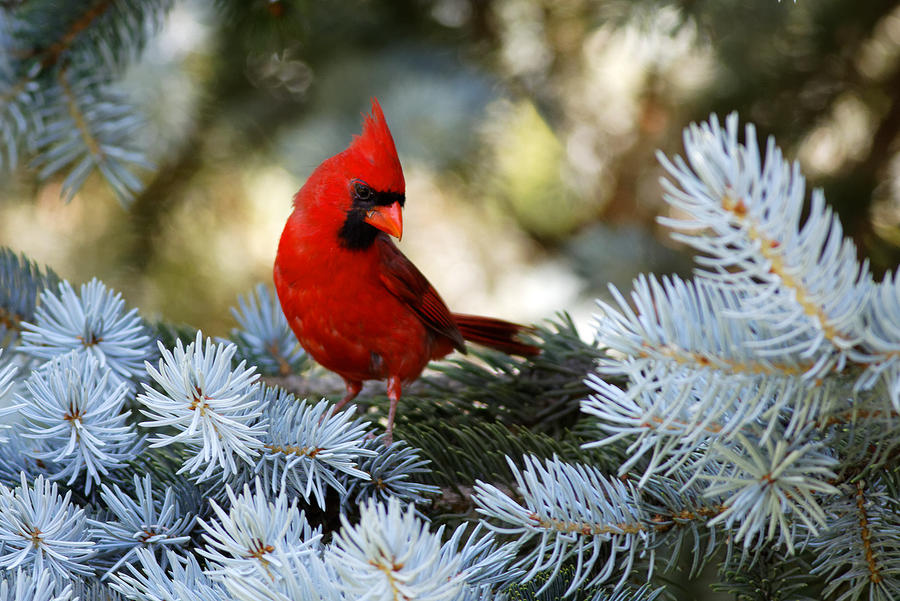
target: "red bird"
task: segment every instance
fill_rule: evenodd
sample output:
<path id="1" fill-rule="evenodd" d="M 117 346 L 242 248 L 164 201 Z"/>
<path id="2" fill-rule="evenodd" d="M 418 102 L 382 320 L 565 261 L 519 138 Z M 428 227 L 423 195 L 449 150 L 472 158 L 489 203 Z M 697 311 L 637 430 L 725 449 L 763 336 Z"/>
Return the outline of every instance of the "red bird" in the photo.
<path id="1" fill-rule="evenodd" d="M 497 319 L 451 313 L 437 292 L 415 266 L 395 245 L 389 236 L 401 238 L 405 183 L 395 144 L 377 100 L 373 99 L 371 115 L 365 115 L 362 133 L 354 138 L 348 148 L 319 165 L 294 197 L 294 207 L 281 236 L 274 267 L 274 282 L 285 316 L 302 346 L 318 363 L 343 377 L 347 391 L 336 410 L 357 396 L 364 380 L 387 380 L 387 392 L 390 402 L 385 443 L 391 443 L 394 416 L 403 385 L 415 381 L 430 360 L 441 358 L 455 349 L 465 353 L 467 340 L 512 354 L 535 355 L 538 349 L 514 339 L 524 326 Z"/>

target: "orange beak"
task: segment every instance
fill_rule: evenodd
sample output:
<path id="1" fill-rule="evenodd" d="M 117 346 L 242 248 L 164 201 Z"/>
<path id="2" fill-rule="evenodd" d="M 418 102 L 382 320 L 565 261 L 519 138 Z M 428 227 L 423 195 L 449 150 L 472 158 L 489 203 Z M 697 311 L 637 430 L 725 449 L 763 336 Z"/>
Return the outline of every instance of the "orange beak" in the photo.
<path id="1" fill-rule="evenodd" d="M 395 202 L 388 206 L 378 206 L 368 211 L 364 220 L 371 225 L 388 234 L 395 237 L 399 240 L 402 236 L 402 208 L 398 202 Z"/>

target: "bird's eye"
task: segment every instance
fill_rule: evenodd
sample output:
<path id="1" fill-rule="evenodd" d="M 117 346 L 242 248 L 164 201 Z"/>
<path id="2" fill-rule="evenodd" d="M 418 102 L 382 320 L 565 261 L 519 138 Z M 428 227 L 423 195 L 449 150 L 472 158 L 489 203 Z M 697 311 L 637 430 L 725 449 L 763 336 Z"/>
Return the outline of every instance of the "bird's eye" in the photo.
<path id="1" fill-rule="evenodd" d="M 369 186 L 363 182 L 357 180 L 353 182 L 353 190 L 355 198 L 359 200 L 366 201 L 373 199 L 374 194 L 373 190 Z"/>

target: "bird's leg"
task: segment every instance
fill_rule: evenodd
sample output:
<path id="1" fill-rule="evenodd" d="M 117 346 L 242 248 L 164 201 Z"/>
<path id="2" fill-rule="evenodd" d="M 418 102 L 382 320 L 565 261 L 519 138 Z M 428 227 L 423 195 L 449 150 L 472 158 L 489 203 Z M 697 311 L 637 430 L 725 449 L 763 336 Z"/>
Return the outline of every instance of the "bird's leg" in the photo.
<path id="1" fill-rule="evenodd" d="M 391 376 L 388 380 L 387 385 L 387 392 L 390 403 L 388 418 L 386 429 L 385 446 L 389 446 L 392 444 L 393 426 L 397 405 L 401 395 L 401 381 L 399 377 L 395 376 Z"/>
<path id="2" fill-rule="evenodd" d="M 342 409 L 346 404 L 354 399 L 359 393 L 362 387 L 362 383 L 358 381 L 354 381 L 345 379 L 346 393 L 344 397 L 334 406 L 332 414 L 336 413 Z"/>

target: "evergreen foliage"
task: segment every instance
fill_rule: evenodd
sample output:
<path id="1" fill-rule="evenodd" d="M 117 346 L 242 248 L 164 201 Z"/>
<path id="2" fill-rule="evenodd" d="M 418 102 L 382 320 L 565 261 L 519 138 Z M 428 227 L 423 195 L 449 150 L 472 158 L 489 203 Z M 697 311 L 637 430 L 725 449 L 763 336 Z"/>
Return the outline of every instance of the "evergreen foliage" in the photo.
<path id="1" fill-rule="evenodd" d="M 240 301 L 231 343 L 182 327 L 150 327 L 97 279 L 76 289 L 7 250 L 0 253 L 0 274 L 12 289 L 0 297 L 0 314 L 23 316 L 8 322 L 0 368 L 0 395 L 11 400 L 9 440 L 0 447 L 0 594 L 11 599 L 251 600 L 342 599 L 578 599 L 634 601 L 675 594 L 661 585 L 683 564 L 692 577 L 713 561 L 720 571 L 718 587 L 742 599 L 822 597 L 836 600 L 897 598 L 900 560 L 896 458 L 900 404 L 898 276 L 875 282 L 817 191 L 804 214 L 806 194 L 800 170 L 786 162 L 772 140 L 762 153 L 751 126 L 740 142 L 736 115 L 690 127 L 685 134 L 685 159 L 660 157 L 668 172 L 667 199 L 679 212 L 664 222 L 700 254 L 694 279 L 642 276 L 628 295 L 613 289 L 613 302 L 600 304 L 595 344 L 583 343 L 566 317 L 532 332 L 543 353 L 530 361 L 489 353 L 441 365 L 410 389 L 400 406 L 396 442 L 387 448 L 380 437 L 385 398 L 363 395 L 358 406 L 335 413 L 324 396 L 334 387 L 292 343 L 287 325 L 265 286 Z"/>
<path id="2" fill-rule="evenodd" d="M 143 186 L 135 171 L 153 167 L 135 141 L 135 134 L 142 124 L 142 119 L 114 83 L 142 49 L 148 37 L 172 5 L 171 0 L 103 0 L 61 3 L 50 0 L 39 1 L 15 3 L 0 8 L 0 169 L 8 171 L 16 167 L 21 157 L 29 159 L 42 180 L 63 172 L 62 194 L 67 200 L 72 198 L 92 172 L 99 171 L 122 203 L 128 203 Z"/>
<path id="3" fill-rule="evenodd" d="M 246 462 L 263 446 L 260 439 L 266 424 L 261 415 L 260 399 L 256 398 L 254 384 L 258 377 L 253 367 L 245 368 L 243 362 L 233 369 L 231 360 L 236 350 L 235 345 L 214 344 L 207 338 L 204 347 L 202 333 L 198 332 L 195 341 L 185 347 L 178 340 L 172 353 L 160 345 L 161 356 L 158 370 L 148 364 L 147 371 L 158 387 L 144 383 L 144 392 L 137 396 L 143 407 L 140 412 L 149 419 L 140 423 L 141 427 L 156 428 L 159 433 L 152 440 L 152 446 L 157 447 L 181 443 L 197 453 L 177 473 L 188 472 L 192 474 L 202 467 L 198 480 L 204 480 L 220 469 L 226 476 L 238 472 L 234 456 Z M 177 431 L 173 436 L 162 429 Z"/>
<path id="4" fill-rule="evenodd" d="M 139 435 L 123 410 L 128 386 L 117 379 L 111 369 L 103 370 L 95 357 L 72 352 L 50 360 L 39 369 L 35 369 L 24 383 L 26 396 L 17 395 L 19 414 L 23 421 L 20 430 L 21 436 L 34 442 L 31 456 L 43 463 L 53 479 L 67 479 L 66 486 L 71 486 L 83 475 L 86 495 L 112 469 L 121 468 L 144 448 L 144 437 Z"/>
<path id="5" fill-rule="evenodd" d="M 136 559 L 138 550 L 145 548 L 160 552 L 159 559 L 164 561 L 166 556 L 161 552 L 171 546 L 185 546 L 190 540 L 189 534 L 195 526 L 196 516 L 191 513 L 191 507 L 182 508 L 172 486 L 166 487 L 164 494 L 158 487 L 154 489 L 151 475 L 147 473 L 142 478 L 134 474 L 132 490 L 123 490 L 116 484 L 111 488 L 104 483 L 100 497 L 108 513 L 101 519 L 91 519 L 98 555 L 114 556 L 118 558 L 105 573 L 104 578 L 116 571 L 126 562 L 132 562 Z"/>
<path id="6" fill-rule="evenodd" d="M 262 375 L 275 375 L 286 376 L 305 370 L 308 358 L 289 328 L 277 298 L 269 286 L 259 284 L 252 293 L 238 298 L 239 310 L 232 308 L 232 314 L 240 326 L 232 330 L 231 338 L 239 347 L 240 355 L 257 367 Z"/>
<path id="7" fill-rule="evenodd" d="M 124 313 L 124 301 L 120 294 L 108 290 L 102 282 L 94 278 L 91 282 L 82 285 L 78 295 L 66 280 L 59 283 L 57 296 L 49 289 L 43 290 L 33 323 L 23 322 L 23 341 L 18 350 L 35 358 L 47 359 L 71 353 L 78 359 L 93 355 L 103 367 L 108 365 L 115 377 L 126 381 L 143 373 L 143 362 L 149 357 L 148 336 L 135 308 Z"/>
<path id="8" fill-rule="evenodd" d="M 6 346 L 12 344 L 21 332 L 21 323 L 33 321 L 39 294 L 46 288 L 50 288 L 57 284 L 58 276 L 50 270 L 44 271 L 35 263 L 22 256 L 16 256 L 9 248 L 0 248 L 0 308 L 0 341 Z"/>

